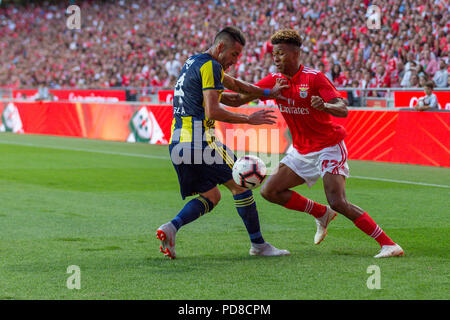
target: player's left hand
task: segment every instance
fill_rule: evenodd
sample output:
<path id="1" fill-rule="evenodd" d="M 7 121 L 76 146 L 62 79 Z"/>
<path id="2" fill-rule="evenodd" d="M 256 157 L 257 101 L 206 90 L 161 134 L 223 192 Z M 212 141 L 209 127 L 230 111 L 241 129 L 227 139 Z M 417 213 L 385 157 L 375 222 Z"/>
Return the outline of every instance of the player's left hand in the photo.
<path id="1" fill-rule="evenodd" d="M 325 111 L 326 109 L 325 103 L 321 97 L 317 96 L 312 96 L 311 99 L 311 106 L 316 109 L 318 110 Z"/>

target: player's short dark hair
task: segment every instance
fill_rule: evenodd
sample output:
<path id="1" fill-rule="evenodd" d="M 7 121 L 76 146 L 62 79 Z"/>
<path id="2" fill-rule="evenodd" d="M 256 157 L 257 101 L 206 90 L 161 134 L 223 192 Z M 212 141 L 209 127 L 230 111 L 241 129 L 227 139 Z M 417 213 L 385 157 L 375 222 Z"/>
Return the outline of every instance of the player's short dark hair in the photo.
<path id="1" fill-rule="evenodd" d="M 241 30 L 237 28 L 232 26 L 229 26 L 224 28 L 218 33 L 217 33 L 214 39 L 214 44 L 216 44 L 221 41 L 223 40 L 228 41 L 232 41 L 237 42 L 243 46 L 245 46 L 246 42 L 245 36 Z"/>
<path id="2" fill-rule="evenodd" d="M 299 48 L 301 47 L 302 43 L 302 39 L 298 32 L 292 29 L 285 29 L 277 31 L 273 34 L 270 40 L 273 45 L 280 44 L 291 44 Z"/>

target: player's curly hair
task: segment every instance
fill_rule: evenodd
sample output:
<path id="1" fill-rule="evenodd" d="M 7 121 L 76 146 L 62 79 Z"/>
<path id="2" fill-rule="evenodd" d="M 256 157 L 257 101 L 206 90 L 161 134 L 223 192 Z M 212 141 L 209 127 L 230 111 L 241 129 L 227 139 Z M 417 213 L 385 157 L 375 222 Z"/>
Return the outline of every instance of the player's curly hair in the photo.
<path id="1" fill-rule="evenodd" d="M 273 34 L 271 38 L 271 42 L 273 45 L 278 44 L 283 44 L 285 43 L 294 45 L 298 47 L 301 47 L 302 43 L 302 39 L 298 32 L 292 29 L 284 29 L 278 31 Z"/>

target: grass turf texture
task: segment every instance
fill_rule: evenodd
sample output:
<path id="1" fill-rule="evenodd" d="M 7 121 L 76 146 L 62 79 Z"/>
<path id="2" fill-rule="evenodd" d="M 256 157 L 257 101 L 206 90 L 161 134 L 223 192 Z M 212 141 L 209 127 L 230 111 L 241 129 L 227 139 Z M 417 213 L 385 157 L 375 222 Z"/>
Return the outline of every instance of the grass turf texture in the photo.
<path id="1" fill-rule="evenodd" d="M 347 199 L 366 210 L 391 238 L 402 246 L 406 253 L 403 258 L 373 259 L 379 248 L 378 244 L 355 227 L 351 222 L 341 215 L 330 224 L 328 237 L 318 247 L 312 243 L 316 227 L 313 217 L 303 213 L 290 211 L 263 200 L 258 191 L 254 192 L 259 211 L 263 237 L 274 245 L 292 251 L 289 257 L 251 257 L 248 253 L 250 243 L 244 226 L 234 207 L 231 194 L 222 187 L 222 201 L 213 211 L 181 229 L 177 236 L 177 260 L 169 260 L 159 253 L 159 243 L 154 234 L 157 227 L 173 218 L 186 202 L 180 199 L 176 176 L 168 156 L 167 147 L 55 137 L 0 134 L 0 299 L 449 299 L 449 188 L 366 180 L 355 178 L 347 180 Z M 450 169 L 385 163 L 350 161 L 351 175 L 413 181 L 450 186 Z M 70 264 L 81 267 L 81 290 L 69 290 L 66 286 Z M 302 186 L 295 189 L 309 198 L 325 204 L 322 184 L 320 180 L 312 189 Z M 381 289 L 369 290 L 366 283 L 370 275 L 366 268 L 377 264 L 381 273 Z"/>

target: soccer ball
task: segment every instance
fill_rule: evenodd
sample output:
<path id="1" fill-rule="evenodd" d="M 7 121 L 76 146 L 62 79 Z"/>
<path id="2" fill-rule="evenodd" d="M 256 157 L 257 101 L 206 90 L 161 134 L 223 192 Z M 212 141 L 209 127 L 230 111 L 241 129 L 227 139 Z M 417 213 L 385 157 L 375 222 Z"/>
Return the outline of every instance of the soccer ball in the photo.
<path id="1" fill-rule="evenodd" d="M 235 182 L 239 185 L 243 187 L 248 189 L 252 189 L 256 188 L 261 185 L 264 180 L 266 176 L 267 169 L 265 163 L 259 158 L 255 156 L 250 155 L 246 155 L 239 158 L 234 164 L 232 171 L 232 175 Z"/>

